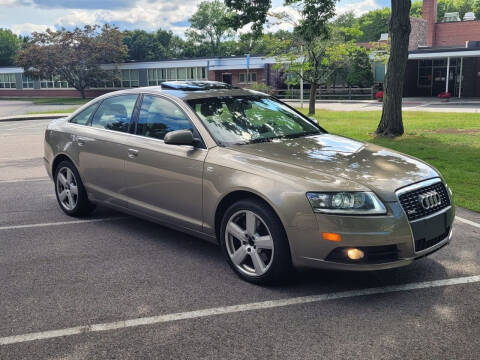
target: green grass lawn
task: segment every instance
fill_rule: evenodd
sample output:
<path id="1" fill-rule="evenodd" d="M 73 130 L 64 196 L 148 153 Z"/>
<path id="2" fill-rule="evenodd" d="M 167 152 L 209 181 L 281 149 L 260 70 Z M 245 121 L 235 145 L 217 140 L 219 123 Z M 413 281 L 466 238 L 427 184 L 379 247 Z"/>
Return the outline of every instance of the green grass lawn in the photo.
<path id="1" fill-rule="evenodd" d="M 480 114 L 470 113 L 440 113 L 418 112 L 404 112 L 405 135 L 394 139 L 377 137 L 372 134 L 378 125 L 381 112 L 338 112 L 318 110 L 315 116 L 321 126 L 329 132 L 381 145 L 419 158 L 435 166 L 442 174 L 454 192 L 457 205 L 480 212 Z"/>
<path id="2" fill-rule="evenodd" d="M 68 113 L 72 113 L 78 109 L 78 107 L 73 107 L 71 108 L 61 109 L 46 111 L 30 112 L 26 113 L 29 115 L 34 114 L 59 114 Z"/>

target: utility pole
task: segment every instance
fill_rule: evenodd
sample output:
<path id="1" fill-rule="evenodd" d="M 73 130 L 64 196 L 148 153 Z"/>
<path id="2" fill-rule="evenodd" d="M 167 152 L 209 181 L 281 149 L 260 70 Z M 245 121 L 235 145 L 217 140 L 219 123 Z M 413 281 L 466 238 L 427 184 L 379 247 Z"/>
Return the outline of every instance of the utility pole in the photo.
<path id="1" fill-rule="evenodd" d="M 302 110 L 304 106 L 304 88 L 303 71 L 303 59 L 302 61 L 301 71 L 300 88 L 301 106 Z M 303 45 L 301 45 L 301 53 L 303 57 Z"/>
<path id="2" fill-rule="evenodd" d="M 249 75 L 250 59 L 250 54 L 246 54 L 246 61 L 247 73 L 247 77 L 246 82 L 247 80 L 247 86 L 249 83 Z"/>

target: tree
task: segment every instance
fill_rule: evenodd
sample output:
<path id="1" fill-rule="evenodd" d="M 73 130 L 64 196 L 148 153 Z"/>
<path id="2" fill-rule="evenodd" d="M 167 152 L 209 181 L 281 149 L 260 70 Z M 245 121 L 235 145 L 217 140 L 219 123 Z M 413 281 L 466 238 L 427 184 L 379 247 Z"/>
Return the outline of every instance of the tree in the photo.
<path id="1" fill-rule="evenodd" d="M 129 31 L 127 30 L 123 32 L 123 43 L 127 46 L 128 50 L 128 59 L 136 61 L 144 61 L 153 60 L 155 50 L 155 46 L 154 35 L 143 30 L 137 30 Z"/>
<path id="2" fill-rule="evenodd" d="M 477 20 L 480 20 L 480 0 L 475 0 L 474 2 L 472 11 L 473 11 Z"/>
<path id="3" fill-rule="evenodd" d="M 415 17 L 422 18 L 423 2 L 422 0 L 416 0 L 412 2 L 410 13 L 410 16 Z"/>
<path id="4" fill-rule="evenodd" d="M 373 75 L 371 62 L 367 50 L 352 44 L 348 51 L 348 72 L 346 77 L 346 81 L 349 86 L 370 87 L 373 83 Z"/>
<path id="5" fill-rule="evenodd" d="M 229 17 L 231 16 L 231 12 L 222 1 L 218 0 L 213 1 L 204 1 L 200 3 L 197 10 L 189 20 L 191 24 L 191 29 L 187 30 L 186 34 L 188 38 L 198 43 L 208 43 L 210 48 L 210 56 L 220 56 L 220 47 L 222 39 L 231 38 L 233 35 L 229 22 Z"/>
<path id="6" fill-rule="evenodd" d="M 295 72 L 297 76 L 301 76 L 311 84 L 309 104 L 309 113 L 314 115 L 317 89 L 325 78 L 325 74 L 322 71 L 323 62 L 327 48 L 327 41 L 330 35 L 327 26 L 328 21 L 335 15 L 335 8 L 336 0 L 286 0 L 285 5 L 292 7 L 299 16 L 299 20 L 294 19 L 285 12 L 271 15 L 290 22 L 294 25 L 295 46 L 284 55 L 289 64 L 289 71 Z M 226 0 L 226 3 L 234 12 L 229 21 L 237 29 L 251 23 L 254 32 L 261 32 L 271 6 L 271 0 Z M 300 65 L 304 70 L 296 71 Z"/>
<path id="7" fill-rule="evenodd" d="M 474 8 L 474 0 L 455 0 L 454 3 L 455 8 L 459 13 L 460 19 L 463 19 L 466 13 L 468 12 L 472 12 Z"/>
<path id="8" fill-rule="evenodd" d="M 0 66 L 10 66 L 14 64 L 16 55 L 20 47 L 21 43 L 21 39 L 14 34 L 13 34 L 11 30 L 5 29 L 0 29 Z"/>
<path id="9" fill-rule="evenodd" d="M 123 43 L 128 47 L 128 59 L 136 61 L 151 61 L 183 56 L 184 51 L 187 47 L 183 40 L 171 31 L 159 29 L 154 33 L 142 30 L 124 31 Z"/>
<path id="10" fill-rule="evenodd" d="M 111 63 L 121 63 L 127 55 L 127 47 L 122 43 L 123 35 L 117 28 L 105 25 L 101 28 L 97 26 L 86 26 L 82 29 L 76 28 L 70 32 L 64 29 L 57 31 L 48 30 L 43 33 L 33 33 L 30 42 L 19 52 L 18 64 L 26 69 L 28 74 L 44 78 L 58 76 L 79 91 L 85 99 L 85 89 L 96 84 L 100 81 L 113 79 L 114 74 L 101 69 L 100 64 Z"/>
<path id="11" fill-rule="evenodd" d="M 440 0 L 438 1 L 437 10 L 437 21 L 441 22 L 444 17 L 445 13 L 450 12 L 456 12 L 457 10 L 456 8 L 453 0 Z"/>
<path id="12" fill-rule="evenodd" d="M 391 14 L 390 8 L 382 8 L 384 9 L 379 9 L 368 12 L 361 16 L 358 20 L 360 29 L 363 33 L 363 35 L 360 39 L 360 41 L 377 41 L 380 39 L 380 35 L 388 32 L 388 26 Z"/>
<path id="13" fill-rule="evenodd" d="M 404 131 L 402 116 L 402 100 L 405 71 L 408 60 L 408 51 L 409 37 L 411 30 L 410 18 L 409 17 L 411 4 L 411 0 L 391 0 L 392 14 L 389 24 L 389 32 L 391 41 L 390 52 L 390 56 L 388 62 L 387 73 L 385 77 L 384 88 L 383 108 L 380 122 L 376 131 L 377 135 L 388 136 L 398 136 L 403 135 Z"/>

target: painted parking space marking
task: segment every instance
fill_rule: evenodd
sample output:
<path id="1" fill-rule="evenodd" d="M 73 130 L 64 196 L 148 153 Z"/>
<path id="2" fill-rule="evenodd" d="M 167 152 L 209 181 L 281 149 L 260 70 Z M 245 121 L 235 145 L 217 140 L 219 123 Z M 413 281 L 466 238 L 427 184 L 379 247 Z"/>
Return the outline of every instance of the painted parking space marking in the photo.
<path id="1" fill-rule="evenodd" d="M 480 228 L 480 224 L 467 219 L 466 219 L 456 216 L 455 219 L 463 223 L 470 225 L 474 227 Z"/>
<path id="2" fill-rule="evenodd" d="M 46 177 L 42 177 L 43 178 L 20 179 L 4 180 L 0 180 L 0 185 L 3 184 L 15 183 L 26 182 L 36 182 L 47 181 L 51 181 L 50 178 Z"/>
<path id="3" fill-rule="evenodd" d="M 0 345 L 14 344 L 69 336 L 88 333 L 92 333 L 122 329 L 192 319 L 251 311 L 276 308 L 295 305 L 321 302 L 324 301 L 357 297 L 362 296 L 391 293 L 414 290 L 442 287 L 455 285 L 476 283 L 480 282 L 480 275 L 473 276 L 396 285 L 324 294 L 267 301 L 211 308 L 201 310 L 132 319 L 114 322 L 94 324 L 40 332 L 4 337 L 0 338 Z"/>
<path id="4" fill-rule="evenodd" d="M 127 219 L 127 217 L 112 217 L 108 218 L 93 219 L 81 220 L 77 220 L 57 222 L 30 224 L 19 225 L 3 226 L 0 227 L 0 231 L 11 230 L 31 228 L 50 227 L 55 226 L 59 226 L 77 224 L 91 223 L 100 222 L 114 221 L 123 220 Z"/>

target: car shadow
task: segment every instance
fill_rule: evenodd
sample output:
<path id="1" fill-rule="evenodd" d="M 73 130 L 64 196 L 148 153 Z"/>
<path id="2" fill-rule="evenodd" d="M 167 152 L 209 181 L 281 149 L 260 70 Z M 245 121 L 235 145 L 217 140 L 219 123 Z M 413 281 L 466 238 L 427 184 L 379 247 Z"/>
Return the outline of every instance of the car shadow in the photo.
<path id="1" fill-rule="evenodd" d="M 205 272 L 211 276 L 211 281 L 221 284 L 227 281 L 242 289 L 253 288 L 278 296 L 296 296 L 352 290 L 434 280 L 445 279 L 448 275 L 445 267 L 433 257 L 420 259 L 405 267 L 392 269 L 362 272 L 356 272 L 310 269 L 299 269 L 292 272 L 291 276 L 278 284 L 266 286 L 260 286 L 247 283 L 235 275 L 226 262 L 219 246 L 203 240 L 157 224 L 127 215 L 125 221 L 119 221 L 111 222 L 118 228 L 135 234 L 135 241 L 151 243 L 155 246 L 161 245 L 163 253 L 167 252 L 174 256 L 179 258 L 178 269 L 171 269 L 171 271 L 186 271 L 184 264 L 185 259 L 199 267 L 206 267 Z M 113 216 L 123 215 L 100 208 L 95 213 L 109 214 Z"/>

